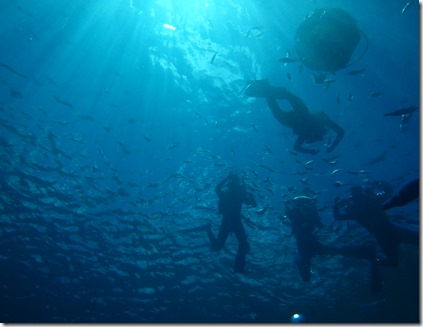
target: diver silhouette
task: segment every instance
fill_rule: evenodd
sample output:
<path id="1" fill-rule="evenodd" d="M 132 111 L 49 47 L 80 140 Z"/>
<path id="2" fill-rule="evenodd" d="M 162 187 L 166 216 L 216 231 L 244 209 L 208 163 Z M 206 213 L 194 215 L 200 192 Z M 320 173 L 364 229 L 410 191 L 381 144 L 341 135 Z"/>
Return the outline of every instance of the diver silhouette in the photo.
<path id="1" fill-rule="evenodd" d="M 383 202 L 392 195 L 392 188 L 387 182 L 373 182 L 369 187 L 362 187 L 359 186 L 351 188 L 351 197 L 344 199 L 336 198 L 334 206 L 334 216 L 336 220 L 355 220 L 371 234 L 372 234 L 383 251 L 386 258 L 378 259 L 378 266 L 398 266 L 399 262 L 399 244 L 404 243 L 419 245 L 419 232 L 391 223 L 388 216 L 385 212 L 383 206 Z"/>
<path id="2" fill-rule="evenodd" d="M 267 79 L 250 82 L 245 92 L 247 96 L 259 98 L 260 97 L 266 98 L 267 103 L 274 117 L 283 125 L 293 130 L 294 134 L 298 136 L 294 146 L 295 151 L 312 154 L 317 154 L 320 150 L 306 148 L 302 147 L 303 143 L 314 143 L 323 140 L 329 130 L 333 130 L 336 134 L 336 139 L 325 151 L 332 152 L 342 139 L 344 135 L 344 131 L 339 125 L 334 122 L 323 112 L 310 113 L 308 108 L 300 98 L 283 87 L 275 87 L 270 85 Z M 288 100 L 293 110 L 289 111 L 284 111 L 280 109 L 277 100 L 282 100 L 284 99 Z"/>
<path id="3" fill-rule="evenodd" d="M 309 282 L 311 278 L 311 259 L 317 255 L 340 255 L 354 257 L 368 260 L 370 264 L 372 283 L 372 287 L 377 282 L 373 280 L 376 276 L 374 269 L 376 265 L 375 250 L 373 246 L 362 245 L 358 246 L 336 246 L 323 244 L 318 240 L 314 234 L 314 230 L 323 226 L 320 217 L 318 213 L 316 199 L 306 196 L 298 196 L 293 199 L 286 202 L 285 213 L 287 218 L 291 221 L 292 233 L 296 240 L 297 246 L 297 252 L 296 264 L 299 270 L 301 277 L 305 282 Z"/>
<path id="4" fill-rule="evenodd" d="M 211 229 L 211 224 L 208 225 L 207 232 L 213 251 L 220 251 L 223 247 L 230 233 L 234 233 L 238 241 L 238 249 L 234 265 L 235 272 L 244 272 L 245 268 L 245 259 L 246 255 L 250 250 L 250 246 L 248 242 L 242 220 L 243 216 L 241 213 L 242 205 L 245 204 L 255 207 L 256 203 L 253 194 L 247 191 L 245 183 L 239 176 L 234 173 L 229 173 L 229 175 L 216 186 L 215 191 L 218 197 L 218 211 L 222 216 L 222 220 L 218 235 L 216 238 Z"/>

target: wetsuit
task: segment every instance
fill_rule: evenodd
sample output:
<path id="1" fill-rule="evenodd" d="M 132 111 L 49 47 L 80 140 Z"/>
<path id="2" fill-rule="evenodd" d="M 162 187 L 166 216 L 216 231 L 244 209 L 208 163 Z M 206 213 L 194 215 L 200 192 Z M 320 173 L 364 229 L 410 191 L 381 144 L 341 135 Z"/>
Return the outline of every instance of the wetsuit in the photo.
<path id="1" fill-rule="evenodd" d="M 218 235 L 216 238 L 210 229 L 207 230 L 208 236 L 213 249 L 216 251 L 220 251 L 223 247 L 230 233 L 234 233 L 238 241 L 238 249 L 234 266 L 235 272 L 244 272 L 245 266 L 245 256 L 250 250 L 250 248 L 242 221 L 243 216 L 241 213 L 242 205 L 244 204 L 256 206 L 255 200 L 252 194 L 246 191 L 245 185 L 239 181 L 239 178 L 233 175 L 229 175 L 226 179 L 222 181 L 216 186 L 215 190 L 219 200 L 218 205 L 219 213 L 222 214 L 222 220 Z"/>

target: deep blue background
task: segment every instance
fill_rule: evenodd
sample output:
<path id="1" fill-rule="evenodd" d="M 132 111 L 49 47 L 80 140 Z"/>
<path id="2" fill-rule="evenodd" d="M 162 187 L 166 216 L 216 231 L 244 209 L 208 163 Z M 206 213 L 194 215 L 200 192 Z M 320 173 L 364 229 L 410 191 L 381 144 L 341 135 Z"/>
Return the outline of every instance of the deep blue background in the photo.
<path id="1" fill-rule="evenodd" d="M 419 7 L 416 3 L 402 15 L 401 11 L 407 1 L 243 0 L 200 1 L 188 0 L 58 0 L 54 1 L 0 0 L 0 191 L 0 322 L 287 322 L 294 312 L 304 312 L 313 322 L 416 322 L 419 318 L 419 249 L 402 245 L 400 267 L 383 269 L 384 289 L 379 295 L 370 293 L 367 265 L 362 261 L 338 257 L 315 257 L 311 283 L 302 282 L 294 264 L 295 244 L 289 227 L 282 220 L 285 199 L 308 189 L 316 193 L 326 227 L 317 233 L 324 242 L 341 244 L 375 242 L 356 225 L 334 222 L 330 211 L 334 197 L 346 195 L 349 187 L 375 180 L 387 180 L 397 188 L 419 175 L 419 113 L 413 115 L 405 132 L 400 131 L 398 117 L 383 117 L 384 113 L 419 103 Z M 336 80 L 326 91 L 323 85 L 313 83 L 312 72 L 296 63 L 282 65 L 277 60 L 293 47 L 293 37 L 300 21 L 314 9 L 326 6 L 342 7 L 352 15 L 370 42 L 363 60 L 331 77 Z M 345 138 L 333 153 L 314 156 L 292 152 L 294 135 L 274 119 L 264 101 L 244 97 L 243 92 L 247 79 L 269 78 L 272 84 L 285 86 L 302 98 L 312 111 L 323 110 L 346 130 Z M 220 220 L 214 186 L 231 168 L 243 172 L 257 199 L 259 208 L 245 209 L 246 229 L 252 247 L 244 276 L 231 271 L 237 242 L 230 236 L 223 252 L 212 253 L 205 233 L 183 234 L 177 231 L 211 222 L 216 233 Z M 391 219 L 418 229 L 418 203 L 390 211 Z M 352 76 L 348 71 L 365 68 L 364 74 Z M 260 26 L 257 33 L 247 33 L 253 26 Z M 361 41 L 355 56 L 365 47 Z M 171 24 L 176 30 L 166 29 L 163 24 Z M 343 182 L 343 187 L 334 187 L 336 181 Z M 383 93 L 377 97 L 370 96 L 374 91 Z"/>

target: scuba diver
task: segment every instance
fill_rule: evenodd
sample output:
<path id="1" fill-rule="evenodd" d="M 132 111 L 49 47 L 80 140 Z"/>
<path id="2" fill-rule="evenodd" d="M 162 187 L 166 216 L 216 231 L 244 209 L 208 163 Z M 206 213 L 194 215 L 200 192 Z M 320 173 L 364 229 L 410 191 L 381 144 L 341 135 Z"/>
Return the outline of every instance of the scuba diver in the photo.
<path id="1" fill-rule="evenodd" d="M 417 178 L 408 183 L 402 187 L 396 195 L 384 204 L 383 203 L 383 208 L 384 210 L 388 210 L 392 208 L 397 207 L 403 206 L 414 200 L 419 198 L 419 178 Z"/>
<path id="2" fill-rule="evenodd" d="M 293 130 L 294 134 L 298 136 L 294 146 L 295 151 L 312 154 L 316 154 L 320 151 L 316 149 L 304 148 L 302 143 L 314 143 L 318 141 L 322 141 L 330 129 L 336 133 L 336 139 L 326 150 L 326 152 L 332 152 L 342 139 L 344 135 L 343 129 L 329 118 L 324 112 L 310 113 L 308 108 L 300 98 L 293 94 L 283 87 L 275 87 L 270 85 L 267 79 L 250 82 L 244 94 L 251 97 L 262 97 L 266 98 L 267 103 L 273 115 L 280 123 Z M 280 109 L 277 100 L 281 100 L 285 99 L 289 101 L 293 110 L 289 111 L 284 111 Z"/>
<path id="3" fill-rule="evenodd" d="M 286 202 L 286 206 L 285 213 L 287 218 L 291 221 L 292 233 L 296 240 L 298 255 L 296 260 L 296 264 L 298 268 L 303 281 L 309 282 L 311 278 L 311 259 L 317 255 L 340 255 L 354 257 L 369 260 L 371 270 L 372 288 L 375 288 L 377 275 L 375 271 L 376 264 L 375 249 L 373 246 L 336 246 L 321 244 L 313 233 L 316 227 L 323 227 L 316 205 L 316 199 L 306 196 L 298 196 L 293 199 Z"/>
<path id="4" fill-rule="evenodd" d="M 245 269 L 245 258 L 250 249 L 249 245 L 242 221 L 243 216 L 241 213 L 242 205 L 244 204 L 256 207 L 256 202 L 252 193 L 248 192 L 244 181 L 234 173 L 229 173 L 229 175 L 216 186 L 215 191 L 219 199 L 218 202 L 218 210 L 221 215 L 222 213 L 222 220 L 217 239 L 211 231 L 211 225 L 209 224 L 206 230 L 212 247 L 214 251 L 220 251 L 223 247 L 230 233 L 234 233 L 238 241 L 238 249 L 235 261 L 234 268 L 235 272 L 243 273 Z"/>
<path id="5" fill-rule="evenodd" d="M 355 187 L 351 188 L 351 197 L 344 199 L 336 198 L 334 208 L 333 207 L 335 220 L 354 220 L 372 234 L 383 251 L 385 258 L 378 260 L 378 266 L 398 266 L 399 262 L 399 244 L 404 243 L 419 245 L 419 232 L 391 223 L 383 207 L 383 203 L 392 195 L 392 188 L 387 182 L 373 182 L 369 187 Z"/>

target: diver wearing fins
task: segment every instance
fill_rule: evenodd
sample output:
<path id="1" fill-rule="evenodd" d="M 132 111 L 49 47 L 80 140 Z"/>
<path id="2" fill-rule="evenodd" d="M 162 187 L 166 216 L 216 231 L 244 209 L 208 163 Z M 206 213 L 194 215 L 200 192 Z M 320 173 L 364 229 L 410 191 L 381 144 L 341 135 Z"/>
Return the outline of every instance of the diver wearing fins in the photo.
<path id="1" fill-rule="evenodd" d="M 301 277 L 305 282 L 309 282 L 311 278 L 311 259 L 317 255 L 340 255 L 364 259 L 369 261 L 371 275 L 372 289 L 376 290 L 378 286 L 376 267 L 375 247 L 366 245 L 354 246 L 336 246 L 323 244 L 318 240 L 314 234 L 314 230 L 323 226 L 318 212 L 316 199 L 306 196 L 298 196 L 293 199 L 286 202 L 285 209 L 285 215 L 290 220 L 292 229 L 292 235 L 295 237 L 297 245 L 297 257 L 295 262 L 299 270 Z"/>
<path id="2" fill-rule="evenodd" d="M 392 195 L 392 188 L 387 182 L 373 182 L 370 186 L 364 187 L 359 186 L 351 188 L 351 197 L 343 199 L 337 198 L 333 209 L 335 220 L 354 220 L 374 236 L 377 242 L 386 256 L 382 260 L 378 259 L 378 266 L 398 266 L 399 262 L 399 244 L 404 243 L 419 245 L 419 232 L 390 222 L 388 216 L 384 210 L 383 203 Z"/>
<path id="3" fill-rule="evenodd" d="M 294 147 L 295 151 L 312 154 L 316 154 L 320 151 L 316 149 L 304 148 L 302 143 L 314 143 L 323 140 L 329 130 L 333 130 L 336 134 L 335 140 L 326 150 L 326 152 L 332 152 L 342 139 L 344 135 L 344 130 L 337 124 L 330 119 L 324 112 L 310 113 L 308 108 L 301 99 L 283 87 L 275 87 L 270 85 L 267 79 L 251 81 L 246 89 L 245 94 L 251 97 L 259 97 L 266 98 L 267 103 L 274 117 L 283 125 L 293 130 L 294 134 L 298 135 Z M 277 100 L 284 100 L 288 100 L 293 110 L 289 111 L 284 111 L 280 109 Z"/>
<path id="4" fill-rule="evenodd" d="M 252 193 L 248 192 L 244 181 L 242 181 L 240 177 L 234 173 L 229 173 L 229 175 L 216 186 L 215 190 L 219 200 L 218 205 L 219 214 L 222 214 L 222 220 L 218 235 L 216 238 L 211 230 L 211 225 L 209 224 L 206 229 L 211 245 L 214 251 L 220 251 L 223 247 L 230 233 L 234 233 L 238 241 L 238 249 L 234 265 L 235 272 L 243 273 L 245 269 L 245 258 L 250 250 L 250 248 L 242 221 L 243 216 L 241 212 L 242 205 L 245 204 L 256 207 L 256 202 Z"/>

